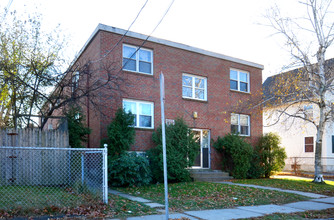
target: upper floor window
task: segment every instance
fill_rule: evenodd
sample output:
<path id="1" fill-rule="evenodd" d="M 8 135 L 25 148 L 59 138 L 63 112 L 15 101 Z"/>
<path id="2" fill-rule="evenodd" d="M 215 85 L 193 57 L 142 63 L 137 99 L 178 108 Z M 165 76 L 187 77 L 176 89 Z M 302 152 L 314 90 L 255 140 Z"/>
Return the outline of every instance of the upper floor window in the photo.
<path id="1" fill-rule="evenodd" d="M 125 99 L 124 101 L 123 99 L 123 108 L 124 108 L 126 112 L 132 112 L 130 113 L 134 115 L 134 127 L 143 128 L 154 128 L 154 106 L 152 102 L 138 101 Z"/>
<path id="2" fill-rule="evenodd" d="M 49 123 L 48 126 L 48 130 L 53 130 L 53 126 L 52 123 Z"/>
<path id="3" fill-rule="evenodd" d="M 249 92 L 250 90 L 249 81 L 249 74 L 248 72 L 232 69 L 230 71 L 230 89 L 233 90 L 250 93 Z"/>
<path id="4" fill-rule="evenodd" d="M 305 118 L 311 120 L 313 120 L 313 105 L 309 104 L 311 105 L 304 105 L 303 109 L 304 109 Z"/>
<path id="5" fill-rule="evenodd" d="M 152 50 L 150 50 L 142 48 L 138 49 L 138 47 L 127 45 L 123 45 L 123 70 L 127 70 L 142 73 L 149 74 L 153 75 L 153 54 Z"/>
<path id="6" fill-rule="evenodd" d="M 305 152 L 314 152 L 314 138 L 312 137 L 305 137 L 305 143 L 304 141 L 305 145 Z"/>
<path id="7" fill-rule="evenodd" d="M 72 91 L 73 93 L 76 89 L 77 87 L 78 89 L 79 82 L 79 78 L 80 76 L 78 71 L 74 71 L 76 72 L 73 72 L 72 77 Z"/>
<path id="8" fill-rule="evenodd" d="M 231 116 L 231 133 L 238 134 L 245 136 L 249 136 L 250 134 L 250 117 L 247 115 L 240 114 L 236 114 L 232 113 Z"/>
<path id="9" fill-rule="evenodd" d="M 187 74 L 183 74 L 182 77 L 182 97 L 187 98 L 188 98 L 207 101 L 207 78 L 203 77 L 196 76 Z"/>

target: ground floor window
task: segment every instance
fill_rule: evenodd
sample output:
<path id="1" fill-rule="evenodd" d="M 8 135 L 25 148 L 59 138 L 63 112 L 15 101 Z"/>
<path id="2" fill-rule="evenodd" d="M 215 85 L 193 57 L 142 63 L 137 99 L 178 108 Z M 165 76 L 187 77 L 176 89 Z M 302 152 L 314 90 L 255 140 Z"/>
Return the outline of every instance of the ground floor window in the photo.
<path id="1" fill-rule="evenodd" d="M 305 145 L 305 152 L 314 152 L 314 138 L 312 137 L 305 137 L 305 143 L 304 141 Z"/>
<path id="2" fill-rule="evenodd" d="M 247 115 L 240 114 L 236 114 L 232 113 L 231 116 L 231 133 L 238 134 L 245 136 L 250 136 L 250 117 Z"/>
<path id="3" fill-rule="evenodd" d="M 134 121 L 134 127 L 143 128 L 154 128 L 154 105 L 152 102 L 140 101 L 125 99 L 123 101 L 123 108 L 124 108 L 126 112 L 130 112 L 135 116 Z"/>

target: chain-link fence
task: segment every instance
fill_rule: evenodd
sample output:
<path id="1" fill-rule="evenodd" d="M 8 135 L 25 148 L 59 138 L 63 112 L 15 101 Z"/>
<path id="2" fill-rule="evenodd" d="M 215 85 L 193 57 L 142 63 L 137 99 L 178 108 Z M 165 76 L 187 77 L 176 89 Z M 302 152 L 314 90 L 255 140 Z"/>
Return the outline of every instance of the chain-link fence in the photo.
<path id="1" fill-rule="evenodd" d="M 8 210 L 18 208 L 22 209 L 41 208 L 53 206 L 60 207 L 76 207 L 80 205 L 88 204 L 101 201 L 107 203 L 108 199 L 107 172 L 107 149 L 58 148 L 24 147 L 0 147 L 0 210 Z"/>
<path id="2" fill-rule="evenodd" d="M 315 158 L 314 156 L 312 157 L 288 157 L 285 162 L 286 164 L 284 169 L 289 171 L 291 170 L 295 172 L 303 171 L 314 172 L 314 168 Z M 321 157 L 321 161 L 323 172 L 332 173 L 334 173 L 334 157 Z"/>

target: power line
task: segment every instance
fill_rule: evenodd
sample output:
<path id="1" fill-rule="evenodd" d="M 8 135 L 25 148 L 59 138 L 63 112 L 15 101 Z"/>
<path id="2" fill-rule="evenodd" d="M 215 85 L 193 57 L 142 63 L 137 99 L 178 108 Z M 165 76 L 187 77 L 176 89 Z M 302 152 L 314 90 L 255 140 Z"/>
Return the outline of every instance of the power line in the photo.
<path id="1" fill-rule="evenodd" d="M 111 50 L 110 50 L 99 59 L 94 61 L 92 61 L 92 63 L 101 61 L 103 59 L 107 56 L 116 48 L 126 35 L 129 31 L 132 26 L 135 22 L 141 13 L 142 11 L 145 7 L 148 1 L 148 0 L 145 1 L 145 2 L 138 13 L 137 14 L 135 18 L 130 25 L 126 31 L 122 36 L 118 42 L 113 46 Z"/>
<path id="2" fill-rule="evenodd" d="M 9 0 L 9 1 L 6 7 L 5 8 L 5 12 L 1 20 L 1 23 L 4 21 L 6 16 L 13 1 L 14 0 Z"/>
<path id="3" fill-rule="evenodd" d="M 13 1 L 14 0 L 9 0 L 8 4 L 7 5 L 6 10 L 8 11 Z"/>
<path id="4" fill-rule="evenodd" d="M 150 34 L 147 38 L 148 39 L 153 33 L 161 23 L 169 11 L 175 0 L 172 0 L 172 1 L 162 17 L 158 23 Z"/>
<path id="5" fill-rule="evenodd" d="M 169 11 L 173 4 L 175 0 L 172 0 L 172 1 L 169 6 L 166 10 L 164 14 L 159 21 L 152 31 L 146 38 L 143 42 L 130 57 L 133 57 L 142 47 L 148 40 L 151 36 L 161 23 Z M 130 60 L 127 60 L 122 66 L 120 72 L 128 62 Z"/>
<path id="6" fill-rule="evenodd" d="M 140 10 L 133 22 L 132 22 L 127 30 L 122 36 L 118 42 L 114 45 L 112 49 L 105 54 L 100 58 L 94 61 L 89 62 L 88 64 L 98 62 L 102 60 L 112 52 L 119 44 L 124 38 L 129 31 L 129 30 L 139 16 L 143 9 L 146 5 L 148 1 L 149 0 L 146 0 L 146 1 Z M 148 40 L 161 23 L 164 19 L 168 13 L 173 4 L 174 4 L 175 0 L 172 0 L 170 4 L 161 18 L 150 34 L 147 36 L 143 42 L 130 57 L 132 57 L 137 53 Z M 115 74 L 116 76 L 121 73 L 124 67 L 128 62 L 128 59 L 121 67 L 119 71 Z"/>

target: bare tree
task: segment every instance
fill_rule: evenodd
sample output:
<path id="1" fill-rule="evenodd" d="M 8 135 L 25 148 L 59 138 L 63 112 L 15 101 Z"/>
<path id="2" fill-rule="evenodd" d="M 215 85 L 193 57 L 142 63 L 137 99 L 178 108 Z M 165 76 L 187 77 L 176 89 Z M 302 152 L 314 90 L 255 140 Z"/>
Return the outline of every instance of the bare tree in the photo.
<path id="1" fill-rule="evenodd" d="M 44 104 L 39 107 L 40 115 L 43 119 L 40 126 L 42 130 L 48 119 L 53 117 L 54 114 L 59 115 L 63 115 L 67 111 L 67 107 L 75 105 L 81 107 L 90 105 L 102 114 L 104 113 L 103 108 L 104 104 L 101 98 L 113 98 L 117 94 L 122 93 L 121 84 L 125 81 L 121 73 L 121 67 L 117 66 L 114 62 L 112 62 L 107 59 L 103 59 L 96 61 L 87 60 L 82 63 L 79 62 L 71 66 L 71 68 L 63 74 L 62 78 L 58 81 L 54 81 L 54 91 L 49 95 L 43 95 Z M 37 92 L 42 94 L 42 90 Z M 62 111 L 60 112 L 54 113 L 57 111 Z"/>
<path id="2" fill-rule="evenodd" d="M 329 10 L 334 8 L 331 0 L 306 0 L 300 3 L 306 10 L 306 16 L 302 18 L 283 17 L 278 7 L 273 8 L 267 16 L 271 26 L 277 33 L 285 38 L 287 47 L 293 59 L 292 65 L 302 67 L 289 73 L 282 74 L 276 78 L 275 88 L 271 88 L 272 92 L 270 97 L 266 97 L 273 103 L 273 97 L 276 101 L 275 105 L 285 103 L 284 107 L 278 109 L 279 113 L 278 120 L 284 116 L 290 118 L 300 119 L 312 123 L 316 129 L 315 166 L 314 182 L 323 182 L 321 158 L 323 142 L 323 135 L 327 125 L 332 121 L 333 83 L 334 76 L 333 67 L 333 63 L 326 62 L 326 54 L 328 49 L 332 46 L 334 38 L 334 32 L 333 11 Z M 307 114 L 307 109 L 303 109 L 299 103 L 309 103 L 316 106 L 320 116 L 312 118 Z"/>
<path id="3" fill-rule="evenodd" d="M 102 109 L 96 106 L 101 105 L 100 98 L 106 96 L 111 97 L 113 93 L 121 91 L 119 85 L 123 80 L 120 76 L 122 66 L 116 66 L 108 57 L 109 53 L 102 59 L 94 60 L 79 57 L 75 62 L 71 64 L 66 71 L 62 70 L 66 63 L 62 55 L 62 51 L 66 45 L 64 41 L 65 37 L 60 35 L 58 30 L 51 32 L 46 32 L 42 29 L 41 18 L 38 16 L 31 16 L 25 19 L 21 18 L 15 13 L 11 13 L 5 18 L 12 19 L 8 22 L 3 22 L 0 29 L 0 126 L 21 127 L 28 126 L 33 123 L 43 129 L 49 118 L 56 117 L 53 115 L 64 115 L 65 106 L 73 105 L 86 106 L 88 103 L 98 109 Z M 33 117 L 42 117 L 41 125 L 36 120 L 32 120 Z"/>

